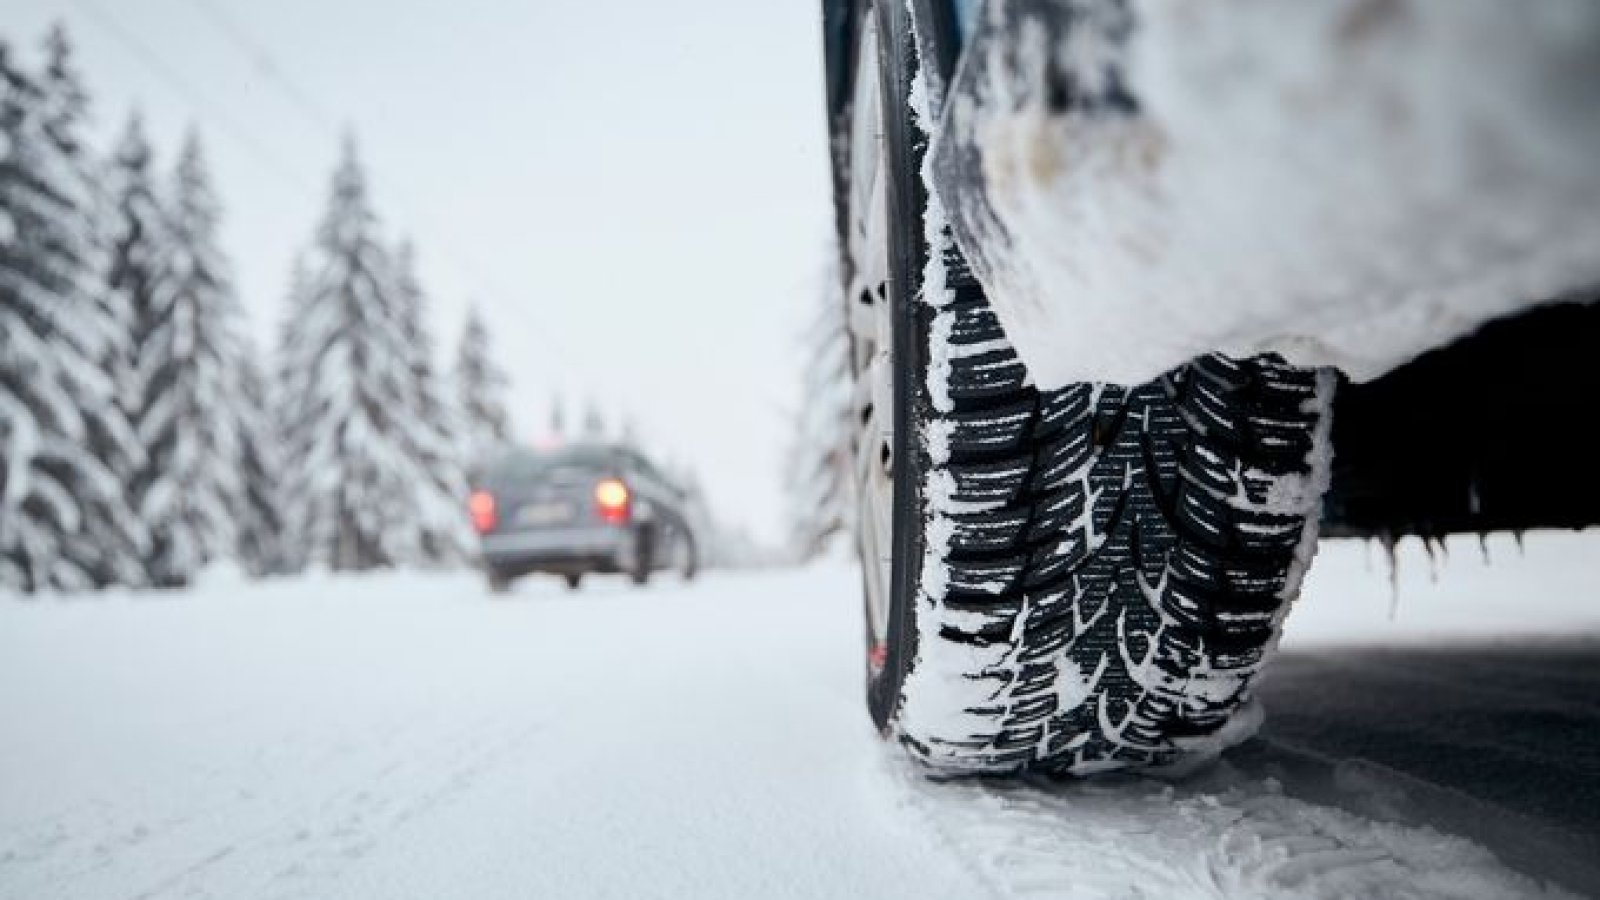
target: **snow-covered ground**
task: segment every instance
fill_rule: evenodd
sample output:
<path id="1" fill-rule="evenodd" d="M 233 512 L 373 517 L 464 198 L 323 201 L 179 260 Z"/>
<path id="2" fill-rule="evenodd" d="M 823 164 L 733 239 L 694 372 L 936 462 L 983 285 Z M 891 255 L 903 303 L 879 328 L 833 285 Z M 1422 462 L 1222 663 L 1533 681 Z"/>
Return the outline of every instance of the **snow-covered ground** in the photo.
<path id="1" fill-rule="evenodd" d="M 1494 541 L 1486 568 L 1473 541 L 1453 545 L 1434 582 L 1419 548 L 1402 548 L 1396 600 L 1385 558 L 1359 544 L 1327 544 L 1262 692 L 1270 710 L 1265 736 L 1202 775 L 1176 786 L 1137 778 L 1060 785 L 928 781 L 874 736 L 860 706 L 859 574 L 845 566 L 715 576 L 638 591 L 607 581 L 575 594 L 537 580 L 495 599 L 468 575 L 402 574 L 247 585 L 219 575 L 189 594 L 0 602 L 0 898 L 112 898 L 879 897 L 1532 897 L 1600 893 L 1594 862 L 1600 788 L 1600 535 L 1533 534 L 1521 554 L 1510 540 Z"/>

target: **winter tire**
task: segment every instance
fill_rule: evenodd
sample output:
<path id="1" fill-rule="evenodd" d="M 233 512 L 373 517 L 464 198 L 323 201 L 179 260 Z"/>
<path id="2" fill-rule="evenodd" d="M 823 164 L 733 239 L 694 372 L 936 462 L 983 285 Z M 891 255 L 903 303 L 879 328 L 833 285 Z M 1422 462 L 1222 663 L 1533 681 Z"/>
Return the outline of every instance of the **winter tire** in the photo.
<path id="1" fill-rule="evenodd" d="M 582 581 L 582 575 L 578 573 L 568 573 L 563 576 L 566 585 L 569 590 L 576 591 L 581 587 Z"/>
<path id="2" fill-rule="evenodd" d="M 1086 773 L 1135 766 L 1166 766 L 1203 758 L 1248 734 L 1255 719 L 1249 691 L 1314 550 L 1318 506 L 1326 481 L 1332 374 L 1295 368 L 1275 358 L 1203 357 L 1145 385 L 1076 384 L 1048 393 L 1036 389 L 954 244 L 919 175 L 925 140 L 910 107 L 916 60 L 905 3 L 887 2 L 858 10 L 851 97 L 836 164 L 844 173 L 838 192 L 856 393 L 857 530 L 866 586 L 867 703 L 874 723 L 926 763 L 951 771 Z"/>
<path id="3" fill-rule="evenodd" d="M 504 575 L 491 569 L 487 571 L 486 579 L 488 588 L 491 593 L 499 595 L 505 594 L 509 592 L 512 584 L 512 580 Z"/>

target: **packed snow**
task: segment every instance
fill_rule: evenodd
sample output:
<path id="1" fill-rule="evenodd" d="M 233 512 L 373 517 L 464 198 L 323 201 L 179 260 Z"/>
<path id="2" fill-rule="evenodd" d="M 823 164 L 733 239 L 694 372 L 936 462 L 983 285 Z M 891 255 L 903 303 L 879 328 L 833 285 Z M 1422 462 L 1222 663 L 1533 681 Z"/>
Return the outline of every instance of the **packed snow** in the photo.
<path id="1" fill-rule="evenodd" d="M 842 562 L 800 570 L 713 574 L 689 585 L 669 579 L 642 590 L 602 579 L 578 593 L 534 579 L 497 598 L 466 572 L 305 577 L 257 583 L 214 570 L 189 592 L 4 598 L 0 614 L 0 898 L 327 897 L 1230 897 L 1570 897 L 1600 892 L 1593 864 L 1597 783 L 1593 662 L 1600 658 L 1600 534 L 1541 534 L 1490 541 L 1487 566 L 1474 542 L 1453 543 L 1434 573 L 1419 546 L 1402 545 L 1395 580 L 1381 547 L 1325 542 L 1262 689 L 1269 717 L 1263 736 L 1199 775 L 1174 783 L 1132 778 L 1061 784 L 930 780 L 872 732 L 861 704 L 860 573 Z M 1451 718 L 1417 714 L 1445 697 Z"/>

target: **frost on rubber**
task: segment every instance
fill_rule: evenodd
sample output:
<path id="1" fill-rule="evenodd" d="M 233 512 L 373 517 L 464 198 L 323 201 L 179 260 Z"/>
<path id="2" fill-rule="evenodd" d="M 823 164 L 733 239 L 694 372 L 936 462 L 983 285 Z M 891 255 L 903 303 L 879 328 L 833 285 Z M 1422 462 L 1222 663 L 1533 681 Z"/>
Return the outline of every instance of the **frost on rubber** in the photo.
<path id="1" fill-rule="evenodd" d="M 903 689 L 896 731 L 916 756 L 940 768 L 981 772 L 1032 770 L 1083 773 L 1133 766 L 1163 766 L 1213 754 L 1254 731 L 1249 684 L 1275 640 L 1314 548 L 1318 507 L 1327 479 L 1332 373 L 1293 368 L 1270 356 L 1239 360 L 1207 355 L 1145 386 L 1077 384 L 1050 393 L 1037 391 L 941 223 L 935 203 L 928 215 L 932 252 L 923 294 L 932 311 L 927 382 L 920 415 L 928 476 L 922 492 L 927 541 L 915 606 L 917 653 Z"/>

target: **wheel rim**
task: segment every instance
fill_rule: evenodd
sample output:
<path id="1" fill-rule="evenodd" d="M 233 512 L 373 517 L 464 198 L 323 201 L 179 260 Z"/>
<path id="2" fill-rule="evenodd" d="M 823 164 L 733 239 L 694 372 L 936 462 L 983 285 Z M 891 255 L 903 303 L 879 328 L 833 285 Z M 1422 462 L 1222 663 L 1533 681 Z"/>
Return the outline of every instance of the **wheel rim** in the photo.
<path id="1" fill-rule="evenodd" d="M 885 666 L 892 594 L 892 564 L 894 491 L 893 452 L 896 422 L 894 404 L 893 312 L 889 298 L 890 245 L 887 182 L 889 176 L 881 86 L 880 50 L 876 17 L 869 12 L 863 19 L 856 70 L 849 154 L 850 189 L 848 322 L 855 387 L 852 407 L 857 425 L 853 449 L 853 469 L 858 501 L 857 540 L 863 570 L 870 674 L 877 675 Z"/>

